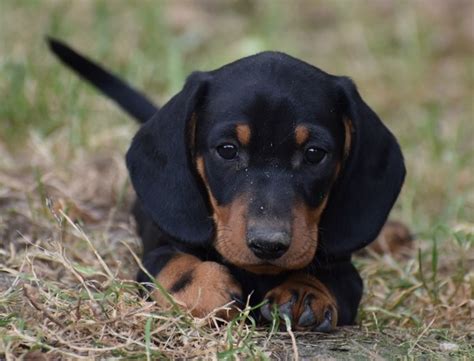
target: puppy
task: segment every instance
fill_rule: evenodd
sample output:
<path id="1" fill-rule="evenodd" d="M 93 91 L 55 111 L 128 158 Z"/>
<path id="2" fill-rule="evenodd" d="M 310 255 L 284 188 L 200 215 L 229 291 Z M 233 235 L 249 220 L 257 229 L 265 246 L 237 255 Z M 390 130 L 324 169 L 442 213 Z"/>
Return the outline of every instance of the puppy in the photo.
<path id="1" fill-rule="evenodd" d="M 271 320 L 274 306 L 288 316 L 295 330 L 331 331 L 336 325 L 354 324 L 363 288 L 361 278 L 351 262 L 351 254 L 372 242 L 379 233 L 401 189 L 405 175 L 403 156 L 395 138 L 371 108 L 366 104 L 349 78 L 331 75 L 300 60 L 279 52 L 266 52 L 240 59 L 213 71 L 191 73 L 181 91 L 160 109 L 138 91 L 59 41 L 49 39 L 51 49 L 64 63 L 90 82 L 143 124 L 133 140 L 125 158 L 137 199 L 133 211 L 143 245 L 143 263 L 153 280 L 141 271 L 137 277 L 140 282 L 157 281 L 181 304 L 199 318 L 232 301 L 250 298 L 251 305 L 267 301 L 260 311 L 261 318 Z M 163 306 L 167 301 L 159 291 L 154 291 L 151 296 Z M 224 313 L 220 316 L 230 318 L 234 312 Z"/>

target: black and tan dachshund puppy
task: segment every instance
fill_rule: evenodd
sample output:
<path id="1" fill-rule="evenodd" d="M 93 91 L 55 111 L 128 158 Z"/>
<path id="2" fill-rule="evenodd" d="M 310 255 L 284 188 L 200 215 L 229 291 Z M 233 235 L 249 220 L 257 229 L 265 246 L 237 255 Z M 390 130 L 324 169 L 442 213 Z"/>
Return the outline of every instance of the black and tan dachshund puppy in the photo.
<path id="1" fill-rule="evenodd" d="M 113 99 L 127 112 L 144 123 L 134 138 L 126 157 L 131 180 L 138 197 L 134 210 L 139 233 L 143 241 L 143 262 L 148 272 L 178 300 L 199 317 L 234 300 L 245 300 L 249 295 L 252 305 L 269 300 L 261 310 L 262 317 L 270 320 L 275 305 L 292 320 L 294 330 L 328 331 L 336 326 L 354 323 L 363 288 L 361 278 L 351 262 L 351 254 L 372 242 L 380 231 L 401 189 L 405 174 L 403 157 L 396 139 L 362 98 L 350 78 L 331 75 L 300 60 L 279 52 L 265 52 L 238 60 L 213 71 L 192 73 L 188 78 L 182 90 L 159 110 L 143 95 L 97 65 L 58 41 L 50 40 L 51 49 L 62 61 Z M 167 301 L 156 290 L 152 295 L 159 304 Z M 137 278 L 143 282 L 151 281 L 143 272 Z"/>

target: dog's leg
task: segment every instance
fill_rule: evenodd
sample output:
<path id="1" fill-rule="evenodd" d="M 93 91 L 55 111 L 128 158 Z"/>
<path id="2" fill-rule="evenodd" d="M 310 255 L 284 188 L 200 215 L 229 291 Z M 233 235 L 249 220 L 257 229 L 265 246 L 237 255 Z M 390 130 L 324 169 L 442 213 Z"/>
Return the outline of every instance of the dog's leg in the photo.
<path id="1" fill-rule="evenodd" d="M 241 287 L 226 267 L 215 262 L 201 260 L 196 256 L 178 251 L 168 246 L 158 248 L 144 257 L 144 266 L 150 274 L 180 305 L 189 310 L 195 317 L 204 317 L 216 309 L 235 301 L 233 306 L 218 312 L 218 316 L 230 320 L 237 312 L 235 303 L 240 301 L 242 297 Z M 157 289 L 151 292 L 151 297 L 161 306 L 169 306 L 169 301 L 161 291 Z M 142 270 L 138 276 L 138 282 L 150 282 L 149 278 Z"/>
<path id="2" fill-rule="evenodd" d="M 297 330 L 310 330 L 322 332 L 329 332 L 337 325 L 353 324 L 362 292 L 362 282 L 357 272 L 349 261 L 326 270 L 319 270 L 314 275 L 306 272 L 291 273 L 286 280 L 278 286 L 270 290 L 264 297 L 268 302 L 261 310 L 262 316 L 270 321 L 272 317 L 272 309 L 276 306 L 281 314 L 287 315 L 292 322 L 293 328 Z"/>
<path id="3" fill-rule="evenodd" d="M 314 272 L 316 276 L 330 291 L 334 296 L 337 302 L 338 312 L 338 325 L 354 325 L 363 291 L 363 282 L 358 272 L 349 259 L 347 261 L 335 263 L 326 267 L 321 267 Z"/>

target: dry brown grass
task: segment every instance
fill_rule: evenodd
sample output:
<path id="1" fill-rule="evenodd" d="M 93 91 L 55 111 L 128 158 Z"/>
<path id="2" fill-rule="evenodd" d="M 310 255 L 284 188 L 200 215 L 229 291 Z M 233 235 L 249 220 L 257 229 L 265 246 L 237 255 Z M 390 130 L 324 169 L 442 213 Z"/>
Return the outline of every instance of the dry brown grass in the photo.
<path id="1" fill-rule="evenodd" d="M 246 321 L 247 317 L 245 313 L 231 324 L 220 321 L 212 314 L 205 319 L 195 319 L 180 310 L 159 310 L 153 302 L 148 302 L 138 295 L 138 288 L 133 279 L 138 267 L 134 255 L 139 248 L 125 205 L 120 208 L 111 206 L 122 191 L 126 175 L 122 166 L 114 162 L 114 158 L 78 157 L 70 169 L 82 170 L 81 175 L 71 171 L 64 179 L 48 166 L 51 149 L 43 149 L 42 156 L 44 163 L 36 163 L 38 176 L 19 179 L 13 175 L 2 175 L 2 182 L 8 198 L 2 199 L 2 216 L 5 232 L 13 232 L 3 236 L 10 241 L 2 250 L 0 260 L 2 275 L 0 299 L 0 317 L 8 337 L 1 340 L 1 349 L 6 357 L 15 357 L 38 349 L 59 358 L 64 357 L 85 358 L 109 356 L 185 358 L 190 357 L 207 357 L 229 350 L 229 344 L 236 348 L 243 347 L 247 355 L 252 350 L 252 344 L 242 345 L 254 326 Z M 232 342 L 226 332 L 232 326 Z M 103 165 L 99 173 L 95 164 Z M 31 197 L 25 199 L 25 190 Z M 87 235 L 82 229 L 87 226 Z M 83 190 L 84 184 L 91 185 Z"/>
<path id="2" fill-rule="evenodd" d="M 419 357 L 444 359 L 473 357 L 474 281 L 474 146 L 472 47 L 472 1 L 419 1 L 411 3 L 372 0 L 366 4 L 337 2 L 317 5 L 310 1 L 300 1 L 298 8 L 270 1 L 251 5 L 239 2 L 227 8 L 212 0 L 198 2 L 142 2 L 139 8 L 128 2 L 0 2 L 0 239 L 0 357 L 95 358 L 121 357 L 138 358 L 288 358 L 296 355 L 295 343 L 300 357 L 370 358 Z M 255 51 L 270 48 L 281 49 L 314 63 L 331 72 L 352 75 L 367 99 L 399 137 L 408 164 L 408 179 L 393 215 L 410 225 L 418 238 L 404 255 L 377 254 L 369 251 L 354 258 L 367 285 L 357 326 L 329 335 L 276 332 L 277 327 L 256 328 L 246 312 L 232 323 L 215 323 L 212 315 L 202 321 L 177 310 L 162 310 L 138 296 L 134 276 L 138 267 L 133 255 L 141 252 L 128 210 L 133 197 L 122 158 L 136 126 L 61 68 L 47 52 L 42 39 L 46 32 L 68 39 L 94 57 L 102 59 L 151 94 L 160 94 L 163 100 L 179 87 L 185 74 L 192 69 L 213 67 Z"/>

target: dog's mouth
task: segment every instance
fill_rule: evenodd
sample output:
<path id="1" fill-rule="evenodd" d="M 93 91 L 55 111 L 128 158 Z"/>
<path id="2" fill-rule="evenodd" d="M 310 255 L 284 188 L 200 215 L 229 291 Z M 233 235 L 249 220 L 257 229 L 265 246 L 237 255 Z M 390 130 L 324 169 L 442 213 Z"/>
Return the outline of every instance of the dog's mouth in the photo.
<path id="1" fill-rule="evenodd" d="M 214 198 L 210 197 L 214 212 L 213 216 L 216 228 L 216 237 L 214 241 L 214 248 L 228 263 L 254 273 L 265 274 L 277 274 L 285 271 L 302 269 L 312 262 L 315 256 L 318 243 L 318 225 L 320 216 L 326 202 L 327 197 L 318 208 L 311 208 L 301 201 L 296 202 L 288 219 L 267 214 L 266 217 L 251 215 L 249 211 L 249 196 L 244 194 L 225 206 L 219 206 Z"/>
<path id="2" fill-rule="evenodd" d="M 317 242 L 302 242 L 296 245 L 291 245 L 287 252 L 280 257 L 272 260 L 258 258 L 247 246 L 239 247 L 230 247 L 229 243 L 224 241 L 219 243 L 219 239 L 215 245 L 216 250 L 227 262 L 235 266 L 253 273 L 260 274 L 278 274 L 286 271 L 302 269 L 312 262 L 315 255 L 317 247 Z"/>
<path id="3" fill-rule="evenodd" d="M 239 267 L 251 273 L 260 274 L 276 275 L 284 272 L 289 270 L 272 264 L 268 262 L 264 262 L 260 264 L 248 265 L 242 265 Z"/>

